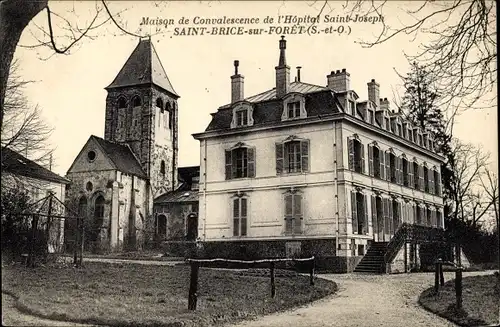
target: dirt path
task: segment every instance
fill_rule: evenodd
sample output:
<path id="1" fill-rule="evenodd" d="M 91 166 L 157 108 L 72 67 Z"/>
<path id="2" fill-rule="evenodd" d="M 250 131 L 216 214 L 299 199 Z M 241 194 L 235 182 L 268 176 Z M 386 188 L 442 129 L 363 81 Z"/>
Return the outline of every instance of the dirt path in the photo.
<path id="1" fill-rule="evenodd" d="M 67 322 L 62 322 L 49 320 L 36 317 L 22 313 L 15 308 L 15 300 L 12 296 L 2 293 L 2 326 L 66 326 L 70 327 L 75 326 L 87 327 L 91 325 L 85 325 Z"/>
<path id="2" fill-rule="evenodd" d="M 248 321 L 235 325 L 239 327 L 302 327 L 306 326 L 315 327 L 340 326 L 348 327 L 381 326 L 392 326 L 397 327 L 404 326 L 421 327 L 456 326 L 446 320 L 424 310 L 418 304 L 418 297 L 421 292 L 432 285 L 434 277 L 432 273 L 419 273 L 417 274 L 385 275 L 366 275 L 356 274 L 334 275 L 322 275 L 322 277 L 335 281 L 339 286 L 339 290 L 337 294 L 304 307 L 289 311 L 261 317 L 253 321 Z M 482 272 L 480 273 L 465 273 L 464 277 L 476 274 L 491 274 L 491 272 Z M 454 278 L 454 274 L 446 273 L 444 278 L 448 280 Z"/>

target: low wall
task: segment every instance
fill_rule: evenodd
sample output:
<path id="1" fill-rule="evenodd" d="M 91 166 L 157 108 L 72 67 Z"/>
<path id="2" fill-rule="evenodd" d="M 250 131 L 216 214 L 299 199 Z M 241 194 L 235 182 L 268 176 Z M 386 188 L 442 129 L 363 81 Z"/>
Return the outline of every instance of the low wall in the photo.
<path id="1" fill-rule="evenodd" d="M 242 260 L 254 260 L 270 258 L 304 258 L 314 256 L 315 258 L 316 271 L 321 272 L 334 272 L 339 273 L 352 272 L 361 259 L 361 256 L 351 257 L 337 257 L 335 248 L 336 244 L 335 239 L 316 239 L 314 240 L 261 240 L 257 241 L 245 240 L 200 242 L 196 243 L 192 242 L 165 242 L 162 246 L 165 254 L 171 256 L 198 258 L 220 258 Z M 211 267 L 237 268 L 249 268 L 248 264 L 222 263 L 210 263 Z M 307 263 L 283 263 L 276 268 L 292 268 L 300 270 L 308 269 Z M 258 265 L 252 265 L 253 268 L 260 268 L 267 267 L 268 264 Z"/>

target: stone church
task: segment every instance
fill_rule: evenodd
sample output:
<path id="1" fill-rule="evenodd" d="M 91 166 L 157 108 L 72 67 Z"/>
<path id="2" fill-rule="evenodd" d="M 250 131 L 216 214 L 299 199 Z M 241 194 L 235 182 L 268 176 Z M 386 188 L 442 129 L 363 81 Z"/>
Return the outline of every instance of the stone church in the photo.
<path id="1" fill-rule="evenodd" d="M 178 102 L 179 96 L 174 89 L 150 39 L 142 38 L 111 84 L 105 88 L 107 92 L 105 115 L 105 129 L 104 138 L 91 135 L 67 172 L 67 178 L 72 181 L 66 195 L 69 203 L 78 211 L 79 215 L 86 217 L 85 230 L 85 242 L 89 251 L 103 251 L 139 250 L 155 239 L 157 224 L 153 212 L 153 202 L 156 197 L 176 188 L 177 180 L 178 146 Z"/>

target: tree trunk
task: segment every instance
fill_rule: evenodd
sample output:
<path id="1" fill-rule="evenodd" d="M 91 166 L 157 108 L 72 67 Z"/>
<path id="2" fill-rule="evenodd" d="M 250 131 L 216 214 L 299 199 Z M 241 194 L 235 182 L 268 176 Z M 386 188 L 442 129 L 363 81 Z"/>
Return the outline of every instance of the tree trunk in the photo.
<path id="1" fill-rule="evenodd" d="M 47 6 L 48 0 L 4 0 L 0 2 L 0 131 L 3 126 L 4 104 L 7 82 L 10 68 L 16 48 L 23 31 L 32 19 Z"/>

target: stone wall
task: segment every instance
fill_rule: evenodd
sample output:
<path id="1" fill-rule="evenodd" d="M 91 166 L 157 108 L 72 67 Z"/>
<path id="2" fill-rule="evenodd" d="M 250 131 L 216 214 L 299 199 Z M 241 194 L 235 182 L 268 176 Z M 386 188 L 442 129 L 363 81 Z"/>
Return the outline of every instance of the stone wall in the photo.
<path id="1" fill-rule="evenodd" d="M 177 184 L 178 142 L 178 107 L 176 99 L 156 86 L 139 86 L 131 88 L 109 89 L 106 101 L 105 139 L 121 143 L 128 143 L 140 161 L 144 171 L 150 176 L 153 198 L 173 189 Z M 126 100 L 126 108 L 117 108 L 120 97 Z M 141 107 L 134 106 L 133 100 L 136 96 L 141 99 Z M 160 109 L 157 105 L 157 99 L 161 99 L 164 107 Z M 163 160 L 165 167 L 164 173 L 160 172 Z M 171 118 L 172 123 L 168 124 Z"/>
<path id="2" fill-rule="evenodd" d="M 175 203 L 161 204 L 155 205 L 154 211 L 156 216 L 163 214 L 167 217 L 167 223 L 166 240 L 184 240 L 187 234 L 187 218 L 190 213 L 198 211 L 198 202 L 184 202 L 180 203 Z"/>

